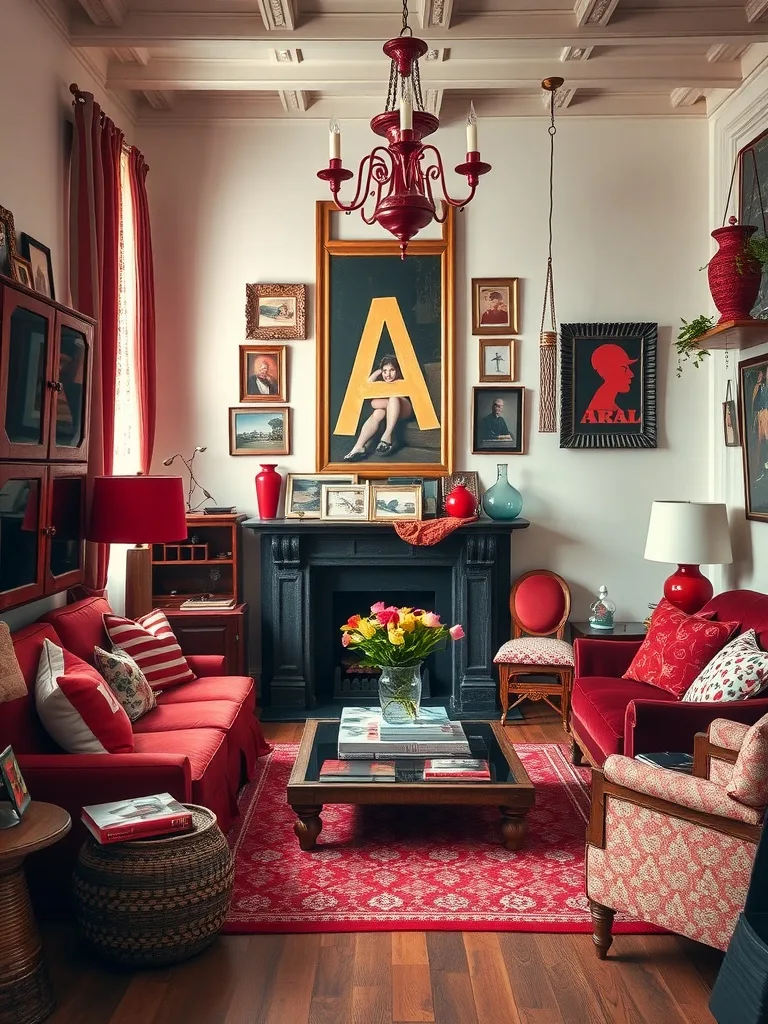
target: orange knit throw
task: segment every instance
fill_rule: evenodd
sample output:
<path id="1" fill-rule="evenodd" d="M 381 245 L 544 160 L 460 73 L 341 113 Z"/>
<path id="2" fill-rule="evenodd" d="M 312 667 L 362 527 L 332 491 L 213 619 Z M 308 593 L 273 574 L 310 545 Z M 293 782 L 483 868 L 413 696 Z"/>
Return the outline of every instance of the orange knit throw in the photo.
<path id="1" fill-rule="evenodd" d="M 462 526 L 475 521 L 478 517 L 474 516 L 467 518 L 448 517 L 439 519 L 416 521 L 395 521 L 393 525 L 399 537 L 414 546 L 431 546 L 437 544 Z"/>

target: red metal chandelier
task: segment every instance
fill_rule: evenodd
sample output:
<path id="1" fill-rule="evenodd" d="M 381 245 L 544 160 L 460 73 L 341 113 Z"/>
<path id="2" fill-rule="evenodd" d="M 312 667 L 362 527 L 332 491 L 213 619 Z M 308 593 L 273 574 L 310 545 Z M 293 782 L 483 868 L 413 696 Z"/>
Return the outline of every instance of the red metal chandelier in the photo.
<path id="1" fill-rule="evenodd" d="M 481 161 L 477 145 L 477 123 L 472 105 L 467 120 L 467 160 L 454 168 L 457 173 L 466 176 L 470 191 L 464 200 L 455 200 L 448 195 L 441 155 L 435 146 L 423 144 L 422 139 L 438 130 L 439 118 L 424 110 L 418 61 L 429 49 L 424 41 L 414 37 L 408 24 L 407 0 L 403 0 L 403 16 L 401 33 L 384 44 L 383 51 L 391 60 L 390 80 L 385 110 L 370 121 L 373 132 L 387 140 L 387 147 L 378 144 L 361 162 L 358 170 L 355 196 L 351 203 L 342 202 L 338 194 L 342 183 L 354 177 L 353 172 L 342 166 L 340 129 L 334 118 L 330 125 L 330 165 L 317 173 L 319 178 L 328 181 L 337 207 L 348 213 L 359 209 L 364 221 L 369 224 L 378 223 L 400 240 L 401 258 L 405 257 L 409 240 L 434 220 L 443 222 L 447 214 L 439 200 L 462 210 L 473 198 L 481 175 L 491 170 L 491 165 Z M 435 197 L 432 182 L 440 182 L 442 196 Z"/>

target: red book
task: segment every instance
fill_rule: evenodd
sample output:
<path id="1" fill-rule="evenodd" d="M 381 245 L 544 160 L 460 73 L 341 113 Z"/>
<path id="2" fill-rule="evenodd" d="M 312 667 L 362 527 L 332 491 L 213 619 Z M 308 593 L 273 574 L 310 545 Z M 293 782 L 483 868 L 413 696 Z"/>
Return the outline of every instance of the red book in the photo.
<path id="1" fill-rule="evenodd" d="M 88 806 L 82 809 L 81 820 L 99 843 L 106 844 L 159 835 L 190 831 L 193 825 L 191 812 L 167 793 L 153 795 Z"/>
<path id="2" fill-rule="evenodd" d="M 478 759 L 464 758 L 437 759 L 425 760 L 424 764 L 423 777 L 425 781 L 429 779 L 433 780 L 454 781 L 470 780 L 490 781 L 491 777 L 487 761 Z"/>

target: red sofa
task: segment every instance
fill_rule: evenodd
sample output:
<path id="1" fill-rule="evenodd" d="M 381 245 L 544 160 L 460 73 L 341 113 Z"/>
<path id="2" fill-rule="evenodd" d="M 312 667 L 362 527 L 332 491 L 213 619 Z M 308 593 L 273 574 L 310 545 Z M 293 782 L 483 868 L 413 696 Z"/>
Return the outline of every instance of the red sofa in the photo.
<path id="1" fill-rule="evenodd" d="M 641 642 L 578 638 L 575 642 L 575 666 L 571 705 L 571 732 L 574 742 L 574 763 L 580 763 L 582 753 L 594 766 L 601 766 L 610 754 L 623 754 L 633 758 L 636 754 L 669 750 L 693 753 L 694 736 L 698 732 L 705 732 L 714 718 L 726 718 L 751 725 L 768 712 L 768 697 L 758 696 L 747 700 L 727 703 L 687 703 L 679 701 L 670 693 L 645 683 L 622 678 Z M 768 650 L 768 595 L 746 590 L 735 590 L 716 595 L 701 611 L 713 611 L 718 621 L 739 621 L 739 633 L 754 628 L 762 649 Z"/>
<path id="2" fill-rule="evenodd" d="M 134 752 L 129 754 L 73 754 L 62 752 L 41 726 L 35 709 L 34 689 L 41 648 L 46 637 L 91 664 L 94 645 L 111 649 L 103 627 L 102 615 L 112 609 L 102 598 L 90 598 L 62 607 L 12 635 L 15 652 L 28 687 L 28 696 L 0 705 L 0 749 L 11 743 L 33 798 L 65 807 L 74 821 L 70 836 L 50 849 L 32 856 L 27 863 L 31 889 L 37 903 L 61 907 L 69 896 L 69 878 L 76 853 L 87 834 L 79 819 L 83 805 L 167 791 L 180 801 L 204 805 L 215 812 L 221 828 L 226 831 L 237 816 L 237 793 L 243 781 L 252 778 L 258 757 L 270 750 L 255 716 L 255 690 L 252 678 L 223 676 L 224 657 L 207 655 L 186 658 L 197 679 L 159 694 L 158 706 L 134 723 Z"/>

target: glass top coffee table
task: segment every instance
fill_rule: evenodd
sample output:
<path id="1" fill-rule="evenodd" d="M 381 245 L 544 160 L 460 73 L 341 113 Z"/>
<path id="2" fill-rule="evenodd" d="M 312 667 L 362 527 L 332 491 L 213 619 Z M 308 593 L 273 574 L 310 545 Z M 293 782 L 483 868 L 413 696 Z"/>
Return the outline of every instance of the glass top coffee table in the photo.
<path id="1" fill-rule="evenodd" d="M 431 780 L 427 781 L 363 782 L 348 780 L 341 782 L 319 782 L 319 773 L 324 760 L 338 760 L 338 720 L 307 719 L 299 750 L 287 787 L 287 800 L 297 816 L 294 830 L 302 850 L 313 850 L 322 828 L 321 814 L 324 804 L 435 805 L 496 805 L 501 813 L 501 833 L 503 845 L 510 850 L 518 850 L 524 842 L 527 812 L 535 803 L 534 787 L 512 745 L 505 736 L 503 727 L 498 722 L 465 722 L 463 726 L 469 742 L 472 757 L 488 760 L 492 779 L 456 782 Z M 420 759 L 392 757 L 399 772 L 424 766 Z"/>

